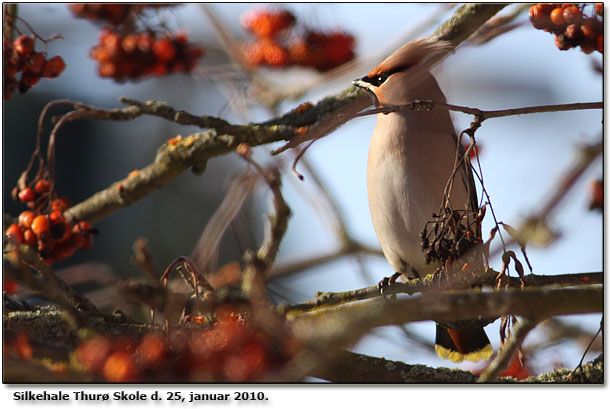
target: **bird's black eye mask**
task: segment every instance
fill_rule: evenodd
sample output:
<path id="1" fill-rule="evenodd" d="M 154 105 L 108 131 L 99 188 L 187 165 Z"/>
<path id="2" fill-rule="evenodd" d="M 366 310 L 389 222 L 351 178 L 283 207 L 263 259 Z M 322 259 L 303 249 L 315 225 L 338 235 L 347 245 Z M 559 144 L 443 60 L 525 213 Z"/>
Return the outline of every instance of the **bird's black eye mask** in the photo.
<path id="1" fill-rule="evenodd" d="M 384 83 L 391 75 L 397 72 L 403 71 L 407 69 L 408 65 L 404 66 L 400 66 L 388 71 L 370 77 L 366 76 L 360 79 L 361 81 L 366 82 L 376 87 L 378 87 Z"/>

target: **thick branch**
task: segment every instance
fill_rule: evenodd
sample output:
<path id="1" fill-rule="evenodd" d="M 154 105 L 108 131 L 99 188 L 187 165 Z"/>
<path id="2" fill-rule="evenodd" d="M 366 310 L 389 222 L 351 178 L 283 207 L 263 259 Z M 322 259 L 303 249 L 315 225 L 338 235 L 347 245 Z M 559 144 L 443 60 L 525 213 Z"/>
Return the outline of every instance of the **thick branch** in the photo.
<path id="1" fill-rule="evenodd" d="M 295 322 L 294 327 L 298 336 L 307 342 L 339 348 L 351 345 L 375 327 L 390 325 L 400 325 L 410 322 L 429 320 L 433 321 L 448 322 L 477 319 L 490 321 L 500 316 L 510 314 L 540 320 L 557 315 L 596 313 L 603 311 L 603 288 L 556 289 L 544 287 L 524 290 L 502 290 L 486 293 L 473 291 L 450 293 L 440 293 L 395 300 L 380 298 L 363 302 L 353 303 L 302 314 L 288 314 Z"/>
<path id="2" fill-rule="evenodd" d="M 398 361 L 393 361 L 341 350 L 336 352 L 336 365 L 317 370 L 310 375 L 330 381 L 340 383 L 369 383 L 373 382 L 388 383 L 473 383 L 477 380 L 477 376 L 470 372 L 458 369 L 438 368 L 432 368 L 422 365 L 411 365 Z M 518 381 L 511 377 L 499 378 L 495 382 L 502 383 L 572 383 L 570 377 L 573 371 L 563 368 L 528 378 L 522 381 Z M 603 357 L 601 356 L 596 359 L 584 365 L 583 369 L 588 383 L 604 383 Z"/>
<path id="3" fill-rule="evenodd" d="M 316 298 L 286 308 L 287 311 L 306 311 L 321 307 L 328 307 L 344 303 L 374 298 L 380 295 L 378 286 L 372 286 L 364 288 L 345 292 L 333 292 L 319 293 Z M 527 287 L 555 286 L 560 287 L 573 286 L 589 284 L 603 284 L 604 276 L 602 272 L 589 273 L 564 274 L 556 275 L 538 275 L 532 274 L 524 276 L 524 281 Z M 430 275 L 421 279 L 412 279 L 405 282 L 397 282 L 383 291 L 387 295 L 396 294 L 413 294 L 421 292 L 438 290 L 442 284 L 438 275 Z M 487 273 L 474 277 L 467 277 L 462 286 L 467 288 L 473 285 L 486 285 L 492 287 L 496 285 L 497 272 L 491 269 Z M 508 277 L 510 287 L 520 288 L 522 284 L 520 279 L 515 277 Z"/>

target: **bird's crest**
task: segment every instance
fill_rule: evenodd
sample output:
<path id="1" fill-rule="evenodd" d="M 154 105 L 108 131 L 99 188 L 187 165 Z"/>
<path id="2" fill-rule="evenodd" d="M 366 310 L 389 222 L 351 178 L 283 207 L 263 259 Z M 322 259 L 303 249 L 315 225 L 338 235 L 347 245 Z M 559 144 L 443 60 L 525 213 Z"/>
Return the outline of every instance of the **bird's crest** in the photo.
<path id="1" fill-rule="evenodd" d="M 369 78 L 388 72 L 396 72 L 404 70 L 409 67 L 422 64 L 427 60 L 435 55 L 448 50 L 453 46 L 449 41 L 443 41 L 427 37 L 423 37 L 414 40 L 401 47 L 383 61 L 366 75 Z"/>

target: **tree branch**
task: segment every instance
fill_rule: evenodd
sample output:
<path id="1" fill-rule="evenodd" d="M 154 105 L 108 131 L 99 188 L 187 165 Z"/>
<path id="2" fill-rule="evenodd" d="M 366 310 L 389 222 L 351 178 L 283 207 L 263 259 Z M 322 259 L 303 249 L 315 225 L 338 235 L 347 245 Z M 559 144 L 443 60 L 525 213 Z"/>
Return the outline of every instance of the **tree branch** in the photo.
<path id="1" fill-rule="evenodd" d="M 438 368 L 432 368 L 422 365 L 411 365 L 398 361 L 393 361 L 355 353 L 343 350 L 335 351 L 336 360 L 334 365 L 315 370 L 311 375 L 328 381 L 340 383 L 370 383 L 374 382 L 385 383 L 474 383 L 478 377 L 471 372 L 458 369 Z M 562 368 L 519 381 L 510 377 L 497 378 L 494 382 L 503 383 L 573 383 L 570 378 L 572 371 Z M 586 379 L 591 383 L 604 383 L 603 355 L 594 360 L 584 365 L 583 370 L 587 375 Z"/>
<path id="2" fill-rule="evenodd" d="M 524 290 L 500 290 L 482 293 L 477 291 L 425 294 L 420 296 L 394 300 L 380 298 L 302 313 L 291 312 L 287 315 L 294 323 L 295 334 L 305 342 L 324 348 L 343 348 L 353 344 L 373 328 L 388 325 L 400 325 L 410 322 L 430 320 L 439 322 L 453 322 L 467 320 L 479 320 L 492 321 L 503 315 L 512 314 L 540 321 L 551 316 L 603 312 L 603 288 L 583 288 L 561 289 L 543 287 Z"/>
<path id="3" fill-rule="evenodd" d="M 285 308 L 285 312 L 304 312 L 322 307 L 330 307 L 345 303 L 364 300 L 379 297 L 379 289 L 376 285 L 368 287 L 344 292 L 330 292 L 318 293 L 315 299 L 296 304 Z M 532 274 L 524 276 L 525 287 L 538 287 L 549 286 L 562 287 L 604 283 L 604 275 L 602 271 L 592 273 L 583 273 L 552 275 L 538 275 Z M 407 294 L 411 295 L 419 292 L 438 291 L 442 284 L 440 275 L 429 275 L 420 279 L 412 279 L 405 282 L 396 282 L 384 291 L 384 295 L 401 294 Z M 465 278 L 462 287 L 468 288 L 474 285 L 486 285 L 492 287 L 496 286 L 496 279 L 498 272 L 491 269 L 486 273 L 473 277 Z M 515 288 L 520 288 L 522 284 L 520 278 L 512 277 L 507 277 L 509 286 Z"/>
<path id="4" fill-rule="evenodd" d="M 528 333 L 537 325 L 539 321 L 523 318 L 520 322 L 511 329 L 511 334 L 507 342 L 503 344 L 497 355 L 480 376 L 477 382 L 482 383 L 495 381 L 498 376 L 507 368 L 517 350 L 519 349 Z"/>

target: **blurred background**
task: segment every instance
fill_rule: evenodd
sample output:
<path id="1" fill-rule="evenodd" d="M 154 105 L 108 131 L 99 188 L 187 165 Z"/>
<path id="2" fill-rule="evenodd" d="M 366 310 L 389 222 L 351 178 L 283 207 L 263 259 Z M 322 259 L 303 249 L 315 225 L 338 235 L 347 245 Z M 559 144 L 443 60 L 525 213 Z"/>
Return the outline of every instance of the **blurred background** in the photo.
<path id="1" fill-rule="evenodd" d="M 43 37 L 58 33 L 64 37 L 48 44 L 49 56 L 60 54 L 68 66 L 58 79 L 44 79 L 24 95 L 3 102 L 3 214 L 18 215 L 24 208 L 9 197 L 33 150 L 39 114 L 48 101 L 65 98 L 107 108 L 120 107 L 120 95 L 143 101 L 157 99 L 194 114 L 219 116 L 233 123 L 257 122 L 342 91 L 405 41 L 430 33 L 455 10 L 449 4 L 276 4 L 270 7 L 289 10 L 301 25 L 320 30 L 338 30 L 353 35 L 355 59 L 344 67 L 324 73 L 308 68 L 256 68 L 253 75 L 282 92 L 302 95 L 284 100 L 273 108 L 266 107 L 248 85 L 248 77 L 228 56 L 210 19 L 210 13 L 238 43 L 254 39 L 240 24 L 240 15 L 265 5 L 236 3 L 207 5 L 187 4 L 151 12 L 150 19 L 176 31 L 182 28 L 190 41 L 204 47 L 205 55 L 191 74 L 149 78 L 121 83 L 97 75 L 97 62 L 88 56 L 91 48 L 96 44 L 103 24 L 75 18 L 66 4 L 19 4 L 19 15 Z M 293 213 L 275 268 L 282 274 L 268 283 L 276 302 L 294 303 L 313 298 L 317 291 L 345 291 L 372 285 L 393 273 L 383 257 L 362 254 L 328 258 L 329 262 L 305 269 L 296 269 L 294 263 L 335 253 L 340 247 L 335 210 L 340 212 L 345 230 L 353 240 L 369 248 L 379 249 L 368 211 L 366 191 L 366 157 L 376 117 L 370 116 L 352 120 L 311 147 L 296 168 L 306 177 L 302 182 L 289 169 L 295 153 L 270 157 L 269 151 L 281 145 L 254 148 L 254 158 L 261 163 L 282 162 L 284 195 Z M 514 20 L 515 28 L 482 45 L 463 45 L 435 70 L 449 103 L 489 110 L 537 105 L 600 101 L 603 97 L 603 75 L 593 67 L 604 64 L 601 53 L 586 54 L 577 49 L 558 51 L 550 34 L 532 27 L 524 5 L 511 5 L 501 12 L 505 15 L 524 9 Z M 70 269 L 86 262 L 101 282 L 142 275 L 130 260 L 135 239 L 145 237 L 159 273 L 176 257 L 190 253 L 233 180 L 247 168 L 246 163 L 233 153 L 210 160 L 201 178 L 187 171 L 168 185 L 95 224 L 100 231 L 92 248 L 54 266 L 68 277 Z M 599 140 L 603 132 L 601 110 L 527 115 L 486 121 L 476 134 L 485 184 L 498 219 L 516 227 L 555 191 L 568 167 L 578 159 L 579 146 Z M 66 125 L 58 132 L 56 183 L 58 193 L 77 203 L 152 162 L 158 147 L 170 138 L 200 131 L 194 127 L 179 126 L 154 117 L 141 117 L 132 122 L 76 121 Z M 596 161 L 553 214 L 549 224 L 559 237 L 545 248 L 527 248 L 534 274 L 555 274 L 603 271 L 603 228 L 601 212 L 589 210 L 591 180 L 602 179 L 602 160 Z M 533 374 L 562 366 L 575 367 L 600 323 L 601 315 L 564 317 L 536 329 L 525 341 L 526 350 L 542 343 L 546 346 L 527 356 Z M 380 328 L 357 344 L 354 351 L 401 361 L 436 366 L 459 366 L 434 355 L 434 322 L 424 322 L 400 328 Z M 240 259 L 241 251 L 258 247 L 269 202 L 268 192 L 260 186 L 223 239 L 216 262 L 218 267 Z M 117 307 L 137 315 L 115 290 L 93 283 L 75 283 L 76 289 L 87 291 L 92 300 L 110 312 Z M 565 342 L 552 342 L 551 331 L 558 328 L 578 335 Z M 499 320 L 486 328 L 495 350 L 499 345 Z M 469 125 L 471 117 L 455 113 L 455 127 L 459 132 Z M 483 230 L 485 238 L 493 225 L 488 211 Z M 495 269 L 502 267 L 499 257 L 490 264 Z M 465 369 L 477 369 L 480 365 L 458 364 Z M 593 350 L 585 360 L 599 355 Z M 48 122 L 42 145 L 48 136 Z"/>

